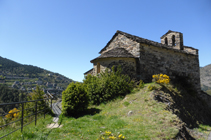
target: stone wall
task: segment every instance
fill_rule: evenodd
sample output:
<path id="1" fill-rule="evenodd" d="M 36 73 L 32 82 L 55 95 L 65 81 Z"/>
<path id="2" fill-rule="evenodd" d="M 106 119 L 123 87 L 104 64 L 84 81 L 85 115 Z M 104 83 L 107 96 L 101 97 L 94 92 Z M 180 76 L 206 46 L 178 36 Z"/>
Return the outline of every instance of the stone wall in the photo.
<path id="1" fill-rule="evenodd" d="M 198 55 L 194 55 L 177 52 L 173 50 L 163 49 L 158 48 L 158 47 L 146 45 L 147 44 L 140 44 L 140 60 L 139 58 L 140 67 L 139 69 L 140 73 L 139 75 L 141 79 L 148 81 L 150 81 L 152 77 L 150 77 L 154 74 L 158 74 L 161 73 L 166 74 L 170 76 L 170 78 L 175 78 L 176 76 L 180 76 L 189 78 L 192 84 L 198 92 L 198 94 L 201 90 L 200 83 L 199 64 Z"/>
<path id="2" fill-rule="evenodd" d="M 105 71 L 106 67 L 107 68 L 111 69 L 113 67 L 111 66 L 116 66 L 121 65 L 123 72 L 123 74 L 127 74 L 128 75 L 132 78 L 136 77 L 136 60 L 133 58 L 103 58 L 98 60 L 97 59 L 94 63 L 93 62 L 94 66 L 93 72 L 96 76 L 97 72 L 97 63 L 101 64 L 100 65 L 100 71 Z"/>
<path id="3" fill-rule="evenodd" d="M 182 33 L 176 32 L 172 32 L 167 34 L 161 38 L 161 43 L 163 44 L 169 45 L 170 46 L 174 48 L 174 49 L 183 50 L 183 37 Z M 172 37 L 175 36 L 175 46 L 173 43 Z M 167 44 L 166 44 L 165 39 L 166 37 L 167 40 Z"/>
<path id="4" fill-rule="evenodd" d="M 137 43 L 137 42 L 130 39 L 129 39 L 123 35 L 119 34 L 115 37 L 115 38 L 109 45 L 106 49 L 106 50 L 102 52 L 102 54 L 114 48 L 119 47 L 125 48 L 125 49 L 136 57 L 139 57 L 140 53 L 139 55 L 139 43 Z"/>
<path id="5" fill-rule="evenodd" d="M 203 91 L 201 91 L 200 98 L 204 100 L 210 109 L 211 109 L 211 96 Z"/>
<path id="6" fill-rule="evenodd" d="M 198 55 L 198 50 L 191 47 L 184 46 L 184 51 L 190 53 L 197 55 Z"/>

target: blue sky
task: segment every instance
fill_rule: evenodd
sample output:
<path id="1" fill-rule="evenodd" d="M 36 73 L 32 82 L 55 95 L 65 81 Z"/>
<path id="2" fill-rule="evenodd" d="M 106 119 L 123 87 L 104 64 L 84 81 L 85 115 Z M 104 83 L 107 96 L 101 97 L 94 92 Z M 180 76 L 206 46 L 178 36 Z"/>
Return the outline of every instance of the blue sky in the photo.
<path id="1" fill-rule="evenodd" d="M 199 49 L 199 56 L 200 66 L 211 64 L 211 0 L 205 0 L 122 0 L 79 0 L 75 1 L 69 0 L 0 0 L 0 56 L 13 60 L 22 64 L 28 64 L 36 66 L 55 72 L 59 73 L 67 77 L 77 81 L 82 81 L 84 77 L 83 73 L 92 68 L 93 66 L 90 60 L 98 56 L 99 51 L 103 48 L 116 32 L 118 30 L 134 35 L 155 41 L 160 43 L 160 37 L 169 30 L 178 31 L 183 33 L 184 45 L 193 47 Z"/>

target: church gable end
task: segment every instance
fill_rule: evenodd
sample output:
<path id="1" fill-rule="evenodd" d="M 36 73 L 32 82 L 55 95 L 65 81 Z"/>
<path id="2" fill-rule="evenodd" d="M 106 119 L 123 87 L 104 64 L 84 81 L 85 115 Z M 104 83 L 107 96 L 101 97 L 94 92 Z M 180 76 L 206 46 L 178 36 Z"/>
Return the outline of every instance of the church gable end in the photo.
<path id="1" fill-rule="evenodd" d="M 113 37 L 107 44 L 99 53 L 102 54 L 109 51 L 110 50 L 114 49 L 115 48 L 119 47 L 123 48 L 133 55 L 135 57 L 139 57 L 139 43 L 136 43 L 138 42 L 132 40 L 126 36 L 123 35 L 118 32 L 120 31 L 117 31 L 117 32 Z"/>

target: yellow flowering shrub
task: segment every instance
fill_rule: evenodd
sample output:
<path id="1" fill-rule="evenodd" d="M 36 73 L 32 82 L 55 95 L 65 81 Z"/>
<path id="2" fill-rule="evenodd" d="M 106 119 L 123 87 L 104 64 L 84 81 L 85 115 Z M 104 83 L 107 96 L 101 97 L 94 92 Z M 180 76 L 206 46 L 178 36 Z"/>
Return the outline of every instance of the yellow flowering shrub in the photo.
<path id="1" fill-rule="evenodd" d="M 126 140 L 126 137 L 121 134 L 118 134 L 116 135 L 109 131 L 105 131 L 105 133 L 101 133 L 103 134 L 99 137 L 100 138 L 96 140 L 105 140 L 103 139 L 110 140 Z"/>
<path id="2" fill-rule="evenodd" d="M 165 74 L 156 74 L 158 75 L 153 75 L 152 77 L 154 82 L 155 81 L 157 82 L 155 83 L 164 84 L 168 84 L 170 81 L 169 76 Z"/>
<path id="3" fill-rule="evenodd" d="M 20 110 L 19 110 L 16 108 L 13 109 L 8 112 L 10 114 L 5 115 L 6 118 L 14 120 L 16 118 L 18 118 Z"/>

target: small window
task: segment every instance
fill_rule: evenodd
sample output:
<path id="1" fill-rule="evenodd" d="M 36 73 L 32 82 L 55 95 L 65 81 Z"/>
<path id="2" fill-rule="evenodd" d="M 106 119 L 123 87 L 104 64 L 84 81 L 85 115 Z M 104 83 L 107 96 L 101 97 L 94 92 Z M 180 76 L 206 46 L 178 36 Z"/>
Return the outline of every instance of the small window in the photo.
<path id="1" fill-rule="evenodd" d="M 166 36 L 165 40 L 165 44 L 168 45 L 168 41 Z"/>
<path id="2" fill-rule="evenodd" d="M 100 63 L 97 63 L 97 74 L 100 73 Z"/>
<path id="3" fill-rule="evenodd" d="M 175 35 L 173 35 L 172 38 L 172 46 L 175 46 Z"/>

